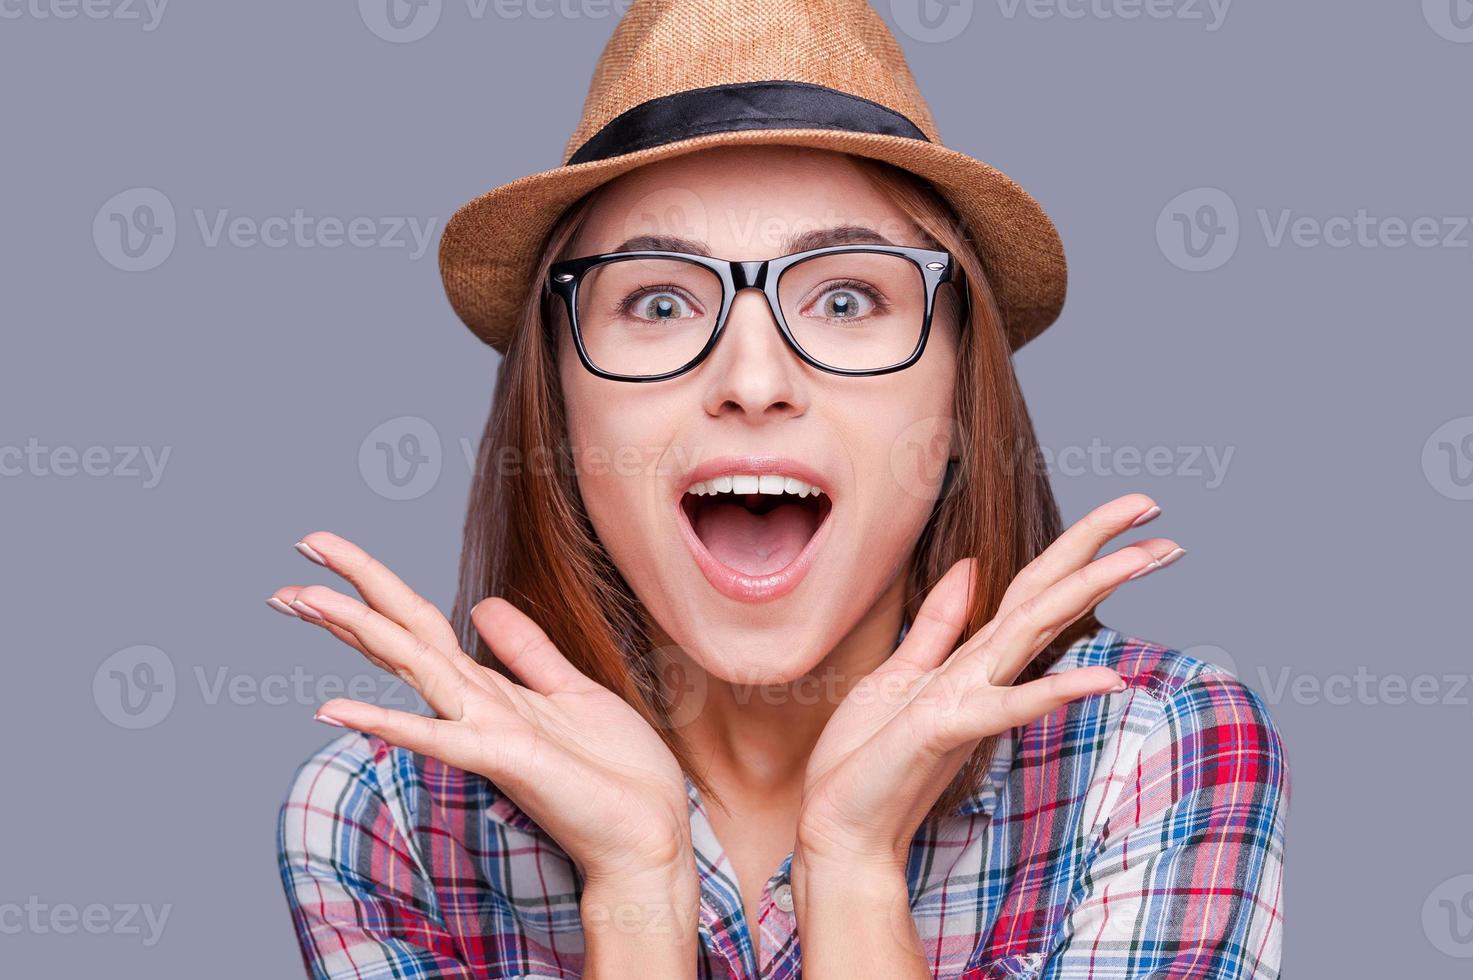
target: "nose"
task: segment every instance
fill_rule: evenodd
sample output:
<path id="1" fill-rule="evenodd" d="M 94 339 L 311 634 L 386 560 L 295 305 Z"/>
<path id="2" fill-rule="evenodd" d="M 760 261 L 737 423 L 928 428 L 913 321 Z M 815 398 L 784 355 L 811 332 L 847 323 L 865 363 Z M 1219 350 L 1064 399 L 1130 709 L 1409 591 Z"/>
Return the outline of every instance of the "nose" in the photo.
<path id="1" fill-rule="evenodd" d="M 703 396 L 705 409 L 710 416 L 735 415 L 754 422 L 800 416 L 807 409 L 808 389 L 805 366 L 787 345 L 762 292 L 756 288 L 739 288 L 735 294 L 721 338 L 699 372 L 706 387 Z"/>

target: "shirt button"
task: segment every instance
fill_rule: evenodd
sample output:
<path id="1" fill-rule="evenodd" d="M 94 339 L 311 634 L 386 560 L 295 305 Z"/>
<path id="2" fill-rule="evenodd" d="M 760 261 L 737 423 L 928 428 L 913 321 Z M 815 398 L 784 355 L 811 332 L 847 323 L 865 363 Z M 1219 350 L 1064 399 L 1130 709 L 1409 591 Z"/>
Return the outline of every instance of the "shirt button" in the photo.
<path id="1" fill-rule="evenodd" d="M 773 897 L 778 908 L 787 913 L 791 913 L 794 908 L 794 904 L 791 885 L 786 882 L 781 882 L 774 890 Z"/>

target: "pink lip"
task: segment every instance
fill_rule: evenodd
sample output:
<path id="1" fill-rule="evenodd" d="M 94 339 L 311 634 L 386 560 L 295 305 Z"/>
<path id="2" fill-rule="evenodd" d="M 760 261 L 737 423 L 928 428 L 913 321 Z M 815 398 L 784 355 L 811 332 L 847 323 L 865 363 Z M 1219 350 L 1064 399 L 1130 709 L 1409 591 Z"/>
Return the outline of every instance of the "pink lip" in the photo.
<path id="1" fill-rule="evenodd" d="M 677 487 L 674 504 L 683 537 L 696 563 L 709 583 L 718 591 L 734 600 L 753 603 L 776 599 L 794 590 L 805 577 L 826 537 L 832 521 L 834 502 L 830 496 L 829 511 L 802 550 L 784 567 L 769 575 L 757 577 L 746 575 L 722 563 L 709 552 L 694 530 L 681 504 L 685 491 L 690 485 L 725 473 L 784 473 L 819 487 L 828 495 L 832 491 L 828 479 L 811 467 L 793 460 L 772 456 L 727 456 L 710 460 L 686 474 Z"/>

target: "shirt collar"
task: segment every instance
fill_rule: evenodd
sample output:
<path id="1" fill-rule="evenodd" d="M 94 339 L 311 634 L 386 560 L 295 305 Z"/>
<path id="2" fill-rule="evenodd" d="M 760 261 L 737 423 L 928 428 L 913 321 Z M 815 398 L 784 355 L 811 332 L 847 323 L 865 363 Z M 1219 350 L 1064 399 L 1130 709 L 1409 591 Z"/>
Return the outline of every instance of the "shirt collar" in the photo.
<path id="1" fill-rule="evenodd" d="M 986 773 L 977 789 L 961 803 L 954 813 L 959 816 L 983 815 L 989 817 L 995 812 L 1012 766 L 1014 750 L 1014 740 L 1018 729 L 1011 729 L 997 736 L 992 756 Z"/>

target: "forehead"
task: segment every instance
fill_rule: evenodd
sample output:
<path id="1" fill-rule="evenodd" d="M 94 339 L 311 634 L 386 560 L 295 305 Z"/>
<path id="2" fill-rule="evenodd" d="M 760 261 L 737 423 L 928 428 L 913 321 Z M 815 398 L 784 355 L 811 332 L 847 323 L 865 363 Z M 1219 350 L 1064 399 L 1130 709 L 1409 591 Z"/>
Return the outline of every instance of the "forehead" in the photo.
<path id="1" fill-rule="evenodd" d="M 774 146 L 730 146 L 713 148 L 643 166 L 619 176 L 600 188 L 570 254 L 583 255 L 629 248 L 672 247 L 649 242 L 653 239 L 680 239 L 703 244 L 707 253 L 729 259 L 761 259 L 829 242 L 816 240 L 824 229 L 846 228 L 851 232 L 845 240 L 927 246 L 927 235 L 845 154 L 798 147 Z"/>

